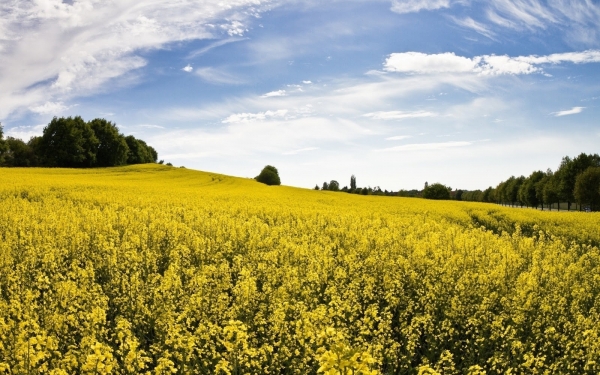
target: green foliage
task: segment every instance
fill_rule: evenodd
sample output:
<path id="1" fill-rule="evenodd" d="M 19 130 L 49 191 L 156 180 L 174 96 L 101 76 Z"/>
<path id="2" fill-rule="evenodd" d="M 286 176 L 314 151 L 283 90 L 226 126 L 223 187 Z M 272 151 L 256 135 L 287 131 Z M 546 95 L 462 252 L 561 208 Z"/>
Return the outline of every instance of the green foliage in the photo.
<path id="1" fill-rule="evenodd" d="M 423 193 L 423 198 L 429 199 L 442 200 L 446 200 L 450 199 L 450 188 L 442 184 L 438 183 L 433 183 L 435 184 L 428 185 L 424 188 Z"/>
<path id="2" fill-rule="evenodd" d="M 43 157 L 48 166 L 55 167 L 68 167 L 77 168 L 94 166 L 96 159 L 96 155 L 95 151 L 99 142 L 90 126 L 79 116 L 75 117 L 61 118 L 55 117 L 44 129 L 40 145 Z"/>
<path id="3" fill-rule="evenodd" d="M 270 186 L 275 185 L 281 185 L 280 176 L 279 178 L 278 170 L 274 167 L 270 165 L 266 165 L 262 170 L 259 175 L 255 177 L 255 180 L 262 183 Z"/>
<path id="4" fill-rule="evenodd" d="M 339 191 L 340 189 L 339 183 L 335 180 L 331 180 L 329 184 L 328 185 L 328 190 L 333 191 Z"/>
<path id="5" fill-rule="evenodd" d="M 129 148 L 124 136 L 118 132 L 119 130 L 116 125 L 111 122 L 104 119 L 94 119 L 88 123 L 99 142 L 96 151 L 96 161 L 95 166 L 103 167 L 123 165 L 127 163 Z"/>
<path id="6" fill-rule="evenodd" d="M 152 163 L 157 161 L 157 154 L 155 150 L 151 147 L 147 145 L 144 141 L 137 139 L 133 136 L 130 135 L 124 138 L 129 149 L 127 164 L 139 164 Z"/>
<path id="7" fill-rule="evenodd" d="M 592 210 L 600 210 L 600 167 L 590 167 L 578 176 L 577 177 L 575 184 L 574 196 L 579 204 L 589 204 Z"/>
<path id="8" fill-rule="evenodd" d="M 5 165 L 11 167 L 29 167 L 37 165 L 37 159 L 33 149 L 30 145 L 17 138 L 9 137 L 5 140 L 8 147 L 8 151 L 5 158 Z"/>

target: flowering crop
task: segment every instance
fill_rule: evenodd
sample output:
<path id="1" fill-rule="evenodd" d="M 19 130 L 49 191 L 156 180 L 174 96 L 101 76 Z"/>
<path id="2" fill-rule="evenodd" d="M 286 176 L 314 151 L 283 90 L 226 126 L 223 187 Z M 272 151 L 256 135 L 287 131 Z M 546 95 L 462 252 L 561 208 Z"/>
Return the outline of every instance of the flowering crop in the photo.
<path id="1" fill-rule="evenodd" d="M 156 165 L 145 165 L 104 169 L 80 170 L 56 169 L 0 169 L 0 374 L 42 373 L 47 374 L 443 374 L 518 373 L 595 374 L 600 371 L 600 218 L 598 214 L 542 212 L 507 208 L 481 203 L 439 202 L 405 198 L 361 196 L 283 187 L 271 187 L 249 180 Z"/>

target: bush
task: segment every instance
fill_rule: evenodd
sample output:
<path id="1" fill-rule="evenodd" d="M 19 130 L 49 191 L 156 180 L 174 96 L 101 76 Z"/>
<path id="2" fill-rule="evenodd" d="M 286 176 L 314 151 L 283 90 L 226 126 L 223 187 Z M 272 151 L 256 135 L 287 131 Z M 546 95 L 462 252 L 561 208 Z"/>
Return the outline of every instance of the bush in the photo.
<path id="1" fill-rule="evenodd" d="M 259 175 L 254 179 L 257 181 L 263 183 L 267 185 L 281 185 L 280 178 L 278 174 L 278 170 L 273 166 L 267 165 L 263 169 Z"/>

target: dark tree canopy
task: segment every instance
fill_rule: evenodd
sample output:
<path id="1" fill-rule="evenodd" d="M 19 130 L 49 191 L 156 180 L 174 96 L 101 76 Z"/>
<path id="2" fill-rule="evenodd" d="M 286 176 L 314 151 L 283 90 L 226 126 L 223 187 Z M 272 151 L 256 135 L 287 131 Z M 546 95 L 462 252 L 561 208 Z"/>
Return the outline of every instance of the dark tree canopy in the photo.
<path id="1" fill-rule="evenodd" d="M 89 124 L 99 142 L 96 151 L 96 166 L 103 167 L 123 165 L 127 163 L 129 148 L 124 136 L 119 133 L 119 129 L 111 122 L 104 119 L 93 119 Z"/>
<path id="2" fill-rule="evenodd" d="M 450 199 L 450 189 L 444 185 L 437 183 L 433 183 L 435 184 L 428 185 L 424 188 L 423 193 L 423 197 L 427 199 L 435 199 L 439 200 L 446 199 Z"/>
<path id="3" fill-rule="evenodd" d="M 77 168 L 94 166 L 96 161 L 96 152 L 99 142 L 90 126 L 79 116 L 76 117 L 60 118 L 54 118 L 44 129 L 40 145 L 43 157 L 48 166 L 55 167 L 73 167 Z"/>
<path id="4" fill-rule="evenodd" d="M 579 204 L 588 204 L 592 210 L 600 210 L 600 167 L 590 167 L 577 176 L 575 184 L 574 195 L 575 198 Z"/>
<path id="5" fill-rule="evenodd" d="M 80 116 L 75 117 L 59 118 L 55 117 L 44 129 L 42 137 L 33 137 L 26 143 L 22 140 L 10 137 L 6 140 L 3 139 L 3 130 L 0 123 L 0 165 L 15 167 L 39 166 L 80 168 L 117 166 L 127 164 L 150 163 L 156 162 L 158 158 L 157 151 L 143 141 L 131 136 L 126 137 L 120 133 L 116 125 L 104 119 L 95 119 L 86 123 Z"/>
<path id="6" fill-rule="evenodd" d="M 254 179 L 267 185 L 281 185 L 280 177 L 276 168 L 267 164 L 262 170 L 258 176 Z"/>

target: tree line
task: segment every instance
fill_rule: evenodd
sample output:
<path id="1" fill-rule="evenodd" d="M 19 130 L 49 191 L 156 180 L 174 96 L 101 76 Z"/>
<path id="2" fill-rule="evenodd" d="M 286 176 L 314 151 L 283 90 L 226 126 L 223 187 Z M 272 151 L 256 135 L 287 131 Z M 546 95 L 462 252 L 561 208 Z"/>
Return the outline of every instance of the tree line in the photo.
<path id="1" fill-rule="evenodd" d="M 17 138 L 11 137 L 4 138 L 2 125 L 0 123 L 0 166 L 15 167 L 58 167 L 79 168 L 106 167 L 157 162 L 158 155 L 155 149 L 142 140 L 138 139 L 131 135 L 127 136 L 123 135 L 115 124 L 104 119 L 99 118 L 86 122 L 79 116 L 55 118 L 44 128 L 42 136 L 34 136 L 27 142 Z"/>
<path id="2" fill-rule="evenodd" d="M 379 195 L 409 197 L 420 197 L 428 199 L 450 199 L 466 201 L 486 202 L 506 205 L 547 209 L 556 204 L 560 211 L 560 203 L 566 204 L 569 211 L 575 203 L 575 209 L 585 209 L 593 211 L 600 211 L 600 156 L 596 154 L 588 154 L 582 153 L 576 157 L 564 156 L 557 170 L 535 171 L 528 176 L 511 177 L 501 182 L 495 188 L 491 186 L 484 190 L 477 190 L 471 191 L 459 189 L 455 190 L 440 183 L 430 184 L 426 182 L 423 190 L 400 190 L 396 192 L 384 190 L 378 187 L 372 188 L 361 188 L 356 186 L 356 177 L 352 175 L 350 181 L 350 187 L 346 186 L 340 189 L 340 184 L 336 181 L 324 182 L 322 186 L 316 185 L 314 189 L 319 190 L 337 191 L 365 195 Z"/>
<path id="3" fill-rule="evenodd" d="M 560 203 L 566 203 L 569 211 L 575 202 L 576 210 L 586 208 L 593 211 L 600 211 L 600 156 L 596 154 L 589 154 L 582 153 L 574 158 L 564 157 L 555 172 L 550 169 L 544 171 L 534 171 L 528 176 L 511 177 L 499 183 L 495 188 L 489 187 L 483 191 L 463 191 L 459 199 L 467 201 L 476 201 L 523 207 L 548 208 L 555 203 L 560 211 Z"/>

